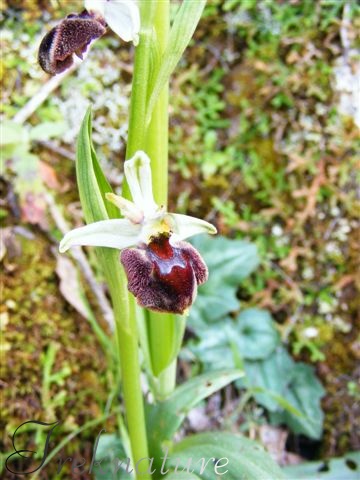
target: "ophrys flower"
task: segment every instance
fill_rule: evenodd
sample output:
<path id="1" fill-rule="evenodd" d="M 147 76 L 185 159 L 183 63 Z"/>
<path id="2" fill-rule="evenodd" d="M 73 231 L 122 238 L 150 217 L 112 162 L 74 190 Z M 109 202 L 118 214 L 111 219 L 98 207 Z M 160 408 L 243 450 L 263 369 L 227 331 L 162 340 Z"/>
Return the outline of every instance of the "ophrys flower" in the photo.
<path id="1" fill-rule="evenodd" d="M 106 28 L 107 24 L 123 41 L 132 41 L 136 46 L 139 42 L 140 20 L 139 9 L 135 0 L 85 0 L 84 5 L 86 9 L 79 14 L 74 13 L 69 15 L 56 26 L 47 33 L 40 44 L 38 56 L 39 63 L 43 70 L 49 74 L 54 75 L 62 72 L 68 68 L 73 64 L 73 56 L 75 53 L 81 60 L 89 44 L 106 33 Z"/>
<path id="2" fill-rule="evenodd" d="M 163 312 L 184 313 L 192 304 L 196 296 L 198 286 L 207 280 L 208 270 L 199 253 L 188 243 L 183 240 L 199 233 L 216 233 L 215 227 L 206 221 L 189 216 L 167 212 L 163 206 L 158 206 L 153 198 L 150 158 L 142 151 L 138 151 L 133 158 L 125 162 L 124 170 L 133 202 L 109 192 L 105 197 L 119 208 L 124 218 L 99 221 L 73 230 L 66 234 L 60 244 L 60 251 L 63 252 L 75 245 L 83 245 L 108 247 L 122 250 L 120 258 L 128 278 L 128 288 L 134 295 L 141 306 Z"/>

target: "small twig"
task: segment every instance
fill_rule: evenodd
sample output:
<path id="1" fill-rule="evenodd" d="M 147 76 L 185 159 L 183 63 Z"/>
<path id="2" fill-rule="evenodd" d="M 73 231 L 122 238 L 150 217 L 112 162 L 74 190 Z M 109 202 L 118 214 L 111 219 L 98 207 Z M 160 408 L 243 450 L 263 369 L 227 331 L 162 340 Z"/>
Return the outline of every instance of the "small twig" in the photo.
<path id="1" fill-rule="evenodd" d="M 96 299 L 103 316 L 107 323 L 111 332 L 114 332 L 114 318 L 112 309 L 108 300 L 106 297 L 102 287 L 96 280 L 92 270 L 81 247 L 74 247 L 71 251 L 71 253 L 94 295 Z M 69 228 L 62 214 L 56 205 L 53 197 L 50 193 L 46 193 L 46 200 L 49 207 L 49 210 L 58 229 L 64 234 L 68 232 Z"/>
<path id="2" fill-rule="evenodd" d="M 347 64 L 349 59 L 349 55 L 351 44 L 348 33 L 350 26 L 350 6 L 348 2 L 344 6 L 343 10 L 343 14 L 340 27 L 340 34 L 341 44 L 343 49 L 343 53 L 344 63 Z"/>
<path id="3" fill-rule="evenodd" d="M 64 78 L 70 74 L 78 67 L 79 63 L 74 60 L 74 64 L 68 69 L 62 73 L 54 76 L 49 79 L 38 91 L 21 110 L 19 110 L 13 118 L 13 121 L 22 125 L 37 109 L 48 97 L 62 82 Z"/>
<path id="4" fill-rule="evenodd" d="M 38 144 L 62 156 L 63 157 L 75 162 L 76 158 L 76 157 L 75 153 L 58 145 L 55 142 L 47 140 L 49 141 L 39 141 Z"/>

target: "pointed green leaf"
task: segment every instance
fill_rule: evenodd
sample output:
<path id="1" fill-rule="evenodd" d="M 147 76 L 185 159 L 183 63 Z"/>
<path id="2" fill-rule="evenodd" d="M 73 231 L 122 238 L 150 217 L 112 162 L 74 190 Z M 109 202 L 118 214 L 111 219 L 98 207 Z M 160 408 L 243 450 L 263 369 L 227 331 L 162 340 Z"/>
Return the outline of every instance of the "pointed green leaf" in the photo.
<path id="1" fill-rule="evenodd" d="M 195 473 L 182 472 L 180 478 L 178 473 L 174 471 L 172 471 L 163 478 L 166 480 L 180 480 L 181 477 L 181 479 L 182 480 L 201 480 L 201 478 L 197 475 L 193 474 Z"/>
<path id="2" fill-rule="evenodd" d="M 296 408 L 290 403 L 282 396 L 263 388 L 259 387 L 253 387 L 255 388 L 250 388 L 249 391 L 253 391 L 255 393 L 261 393 L 266 395 L 273 399 L 274 401 L 278 403 L 279 406 L 286 410 L 293 415 L 299 417 L 303 417 L 304 415 Z"/>
<path id="3" fill-rule="evenodd" d="M 202 400 L 206 398 L 213 393 L 243 376 L 243 372 L 238 370 L 225 370 L 206 373 L 190 380 L 175 389 L 172 395 L 166 400 L 155 405 L 148 405 L 147 424 L 149 440 L 152 445 L 158 448 L 164 440 L 171 440 L 173 436 L 183 421 L 188 412 Z"/>
<path id="4" fill-rule="evenodd" d="M 91 109 L 89 108 L 84 117 L 80 130 L 77 143 L 76 160 L 76 167 L 77 181 L 80 199 L 86 223 L 90 223 L 110 218 L 114 218 L 115 212 L 114 207 L 110 202 L 106 202 L 104 194 L 112 190 L 106 179 L 97 160 L 96 155 L 91 140 Z M 124 272 L 120 265 L 118 250 L 107 248 L 96 248 L 101 266 L 110 288 L 113 292 L 118 292 L 121 287 L 126 289 L 126 280 Z"/>
<path id="5" fill-rule="evenodd" d="M 109 218 L 94 169 L 94 160 L 95 158 L 91 141 L 91 109 L 89 108 L 86 113 L 81 126 L 77 142 L 76 159 L 76 167 L 77 181 L 80 198 L 84 216 L 87 224 Z"/>
<path id="6" fill-rule="evenodd" d="M 160 65 L 150 83 L 149 97 L 146 115 L 146 123 L 148 124 L 150 120 L 153 108 L 162 90 L 166 84 L 179 61 L 183 53 L 190 41 L 198 23 L 206 3 L 206 0 L 183 0 L 176 15 L 171 28 L 169 36 L 169 41 L 166 49 L 162 57 Z"/>
<path id="7" fill-rule="evenodd" d="M 226 478 L 226 480 L 279 480 L 284 479 L 284 475 L 279 467 L 261 445 L 240 435 L 222 432 L 210 432 L 191 436 L 176 444 L 173 450 L 170 454 L 169 459 L 166 465 L 169 467 L 178 467 L 177 471 L 179 476 L 183 470 L 199 475 L 202 480 L 214 480 L 217 478 Z"/>

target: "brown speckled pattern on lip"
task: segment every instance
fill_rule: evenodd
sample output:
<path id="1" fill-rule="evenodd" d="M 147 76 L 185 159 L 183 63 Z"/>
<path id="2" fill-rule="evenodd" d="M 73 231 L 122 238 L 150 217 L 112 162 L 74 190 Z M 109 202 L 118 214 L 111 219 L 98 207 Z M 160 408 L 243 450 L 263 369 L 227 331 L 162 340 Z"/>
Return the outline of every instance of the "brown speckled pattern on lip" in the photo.
<path id="1" fill-rule="evenodd" d="M 172 246 L 167 235 L 161 235 L 151 241 L 149 245 L 141 247 L 124 249 L 121 253 L 121 261 L 127 274 L 129 291 L 134 294 L 140 306 L 156 311 L 183 314 L 191 305 L 196 298 L 197 286 L 205 282 L 208 277 L 208 270 L 199 253 L 187 242 L 178 242 Z"/>
<path id="2" fill-rule="evenodd" d="M 80 14 L 71 14 L 63 20 L 55 27 L 46 34 L 39 47 L 38 60 L 42 69 L 49 74 L 54 75 L 62 72 L 71 66 L 73 62 L 73 54 L 79 55 L 80 59 L 90 43 L 94 40 L 102 36 L 106 31 L 105 22 L 101 17 L 95 16 L 84 11 Z"/>

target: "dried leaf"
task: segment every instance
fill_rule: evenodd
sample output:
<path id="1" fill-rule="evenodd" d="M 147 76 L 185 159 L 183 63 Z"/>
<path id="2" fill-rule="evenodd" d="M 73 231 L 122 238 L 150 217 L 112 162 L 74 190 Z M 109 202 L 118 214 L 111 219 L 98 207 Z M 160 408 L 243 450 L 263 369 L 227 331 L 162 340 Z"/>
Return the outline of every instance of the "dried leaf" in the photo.
<path id="1" fill-rule="evenodd" d="M 85 318 L 89 318 L 89 313 L 82 296 L 82 289 L 79 280 L 77 271 L 70 259 L 64 256 L 58 256 L 57 261 L 56 272 L 60 280 L 60 292 L 70 305 Z"/>
<path id="2" fill-rule="evenodd" d="M 47 205 L 43 193 L 37 193 L 27 192 L 21 199 L 21 208 L 22 220 L 31 224 L 37 224 L 45 230 L 49 229 L 48 228 L 48 222 L 46 216 Z"/>
<path id="3" fill-rule="evenodd" d="M 45 185 L 51 189 L 56 190 L 60 190 L 60 186 L 55 170 L 51 166 L 46 163 L 42 161 L 39 161 L 39 169 L 41 178 Z"/>

